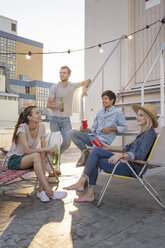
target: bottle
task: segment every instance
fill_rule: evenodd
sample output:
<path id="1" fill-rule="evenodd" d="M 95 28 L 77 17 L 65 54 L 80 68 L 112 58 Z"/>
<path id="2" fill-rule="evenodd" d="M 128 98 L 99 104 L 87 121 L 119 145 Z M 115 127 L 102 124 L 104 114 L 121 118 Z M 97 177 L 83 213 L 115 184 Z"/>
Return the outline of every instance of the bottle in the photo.
<path id="1" fill-rule="evenodd" d="M 60 104 L 62 104 L 63 106 L 60 110 L 60 112 L 64 112 L 64 105 L 63 97 L 61 97 L 60 100 Z"/>
<path id="2" fill-rule="evenodd" d="M 56 152 L 55 151 L 53 155 L 53 159 L 52 163 L 53 165 L 57 165 L 58 159 L 58 153 Z M 58 149 L 58 147 L 59 146 L 55 145 L 55 148 Z"/>

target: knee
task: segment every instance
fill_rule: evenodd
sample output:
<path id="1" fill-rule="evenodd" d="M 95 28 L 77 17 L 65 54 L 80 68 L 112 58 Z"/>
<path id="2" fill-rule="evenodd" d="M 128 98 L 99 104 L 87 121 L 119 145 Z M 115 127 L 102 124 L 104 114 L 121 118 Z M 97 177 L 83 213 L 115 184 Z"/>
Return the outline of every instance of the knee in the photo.
<path id="1" fill-rule="evenodd" d="M 41 156 L 40 153 L 36 153 L 38 152 L 32 154 L 33 160 L 33 161 L 37 161 L 41 160 Z"/>
<path id="2" fill-rule="evenodd" d="M 101 150 L 99 149 L 103 149 L 102 148 L 94 146 L 91 151 L 91 154 L 96 154 Z"/>
<path id="3" fill-rule="evenodd" d="M 77 132 L 78 132 L 80 131 L 76 130 L 73 129 L 69 131 L 69 137 L 72 139 L 76 137 L 77 137 Z"/>

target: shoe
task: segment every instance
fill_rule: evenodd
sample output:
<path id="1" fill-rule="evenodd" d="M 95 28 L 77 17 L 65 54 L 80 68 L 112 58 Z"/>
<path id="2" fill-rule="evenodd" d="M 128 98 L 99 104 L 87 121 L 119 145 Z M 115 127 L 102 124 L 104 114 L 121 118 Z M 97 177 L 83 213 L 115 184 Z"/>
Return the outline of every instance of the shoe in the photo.
<path id="1" fill-rule="evenodd" d="M 63 191 L 59 192 L 61 191 L 57 191 L 53 193 L 53 196 L 49 196 L 49 198 L 54 199 L 62 199 L 66 197 L 67 195 L 67 193 Z"/>
<path id="2" fill-rule="evenodd" d="M 90 153 L 89 152 L 89 151 L 84 152 L 86 153 L 82 153 L 82 154 L 77 163 L 76 162 L 76 167 L 86 166 L 85 165 L 87 160 Z"/>
<path id="3" fill-rule="evenodd" d="M 43 192 L 39 192 L 38 191 L 37 196 L 42 202 L 46 202 L 50 201 L 49 197 L 46 195 L 45 191 L 41 191 Z"/>

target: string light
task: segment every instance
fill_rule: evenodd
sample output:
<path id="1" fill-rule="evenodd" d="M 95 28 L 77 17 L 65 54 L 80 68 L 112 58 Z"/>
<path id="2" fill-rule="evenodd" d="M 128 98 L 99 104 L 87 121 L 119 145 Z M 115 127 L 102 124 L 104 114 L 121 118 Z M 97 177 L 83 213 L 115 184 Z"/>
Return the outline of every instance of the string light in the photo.
<path id="1" fill-rule="evenodd" d="M 101 53 L 105 52 L 104 51 L 102 47 L 101 44 L 98 45 L 99 49 L 99 52 Z"/>
<path id="2" fill-rule="evenodd" d="M 149 27 L 154 25 L 159 22 L 161 22 L 163 25 L 165 22 L 165 16 L 160 20 L 158 20 L 154 22 L 149 25 L 147 25 L 141 29 L 138 30 L 134 32 L 115 39 L 104 42 L 100 44 L 91 46 L 89 47 L 73 50 L 69 49 L 65 51 L 61 51 L 47 52 L 35 52 L 33 53 L 29 51 L 27 55 L 27 53 L 0 53 L 0 55 L 17 55 L 15 54 L 21 55 L 25 55 L 27 59 L 30 59 L 31 57 L 31 55 L 35 55 L 42 54 L 42 55 L 47 54 L 58 54 L 67 53 L 69 54 L 75 52 L 83 51 L 87 50 L 92 49 L 99 46 L 99 50 L 101 54 L 103 51 L 103 50 L 102 46 L 116 41 L 121 40 L 124 38 L 132 39 L 134 35 L 146 29 L 149 29 Z"/>
<path id="3" fill-rule="evenodd" d="M 32 52 L 30 50 L 27 55 L 26 53 L 26 57 L 25 55 L 26 59 L 30 60 L 31 58 Z"/>
<path id="4" fill-rule="evenodd" d="M 132 35 L 126 35 L 123 37 L 130 40 L 134 37 Z"/>
<path id="5" fill-rule="evenodd" d="M 130 40 L 132 40 L 133 36 L 131 35 L 129 35 L 128 38 Z"/>

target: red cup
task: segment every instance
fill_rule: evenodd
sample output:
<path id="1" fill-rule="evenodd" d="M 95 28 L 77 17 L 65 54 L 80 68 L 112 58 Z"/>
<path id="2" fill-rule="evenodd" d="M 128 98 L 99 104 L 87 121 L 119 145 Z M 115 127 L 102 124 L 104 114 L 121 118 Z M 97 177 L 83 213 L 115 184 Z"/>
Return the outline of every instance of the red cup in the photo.
<path id="1" fill-rule="evenodd" d="M 82 120 L 82 125 L 84 129 L 88 127 L 87 122 L 87 120 Z"/>
<path id="2" fill-rule="evenodd" d="M 103 147 L 101 146 L 103 145 L 97 137 L 93 140 L 92 139 L 92 143 L 96 146 L 99 147 Z"/>

